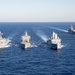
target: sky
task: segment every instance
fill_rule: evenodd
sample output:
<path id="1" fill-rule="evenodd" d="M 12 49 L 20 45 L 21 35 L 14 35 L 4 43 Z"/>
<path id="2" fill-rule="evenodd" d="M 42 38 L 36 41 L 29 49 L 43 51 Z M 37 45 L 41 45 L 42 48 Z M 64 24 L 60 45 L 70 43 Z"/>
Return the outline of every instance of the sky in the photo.
<path id="1" fill-rule="evenodd" d="M 75 22 L 75 0 L 0 0 L 0 22 Z"/>

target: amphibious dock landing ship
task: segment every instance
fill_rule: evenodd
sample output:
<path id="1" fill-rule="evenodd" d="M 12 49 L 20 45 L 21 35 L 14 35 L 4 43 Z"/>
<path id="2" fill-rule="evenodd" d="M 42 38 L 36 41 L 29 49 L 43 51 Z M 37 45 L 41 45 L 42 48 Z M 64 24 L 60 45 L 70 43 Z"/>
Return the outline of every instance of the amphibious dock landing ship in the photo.
<path id="1" fill-rule="evenodd" d="M 2 34 L 0 30 L 0 48 L 4 48 L 7 47 L 10 41 L 10 40 L 2 37 L 3 33 Z"/>
<path id="2" fill-rule="evenodd" d="M 30 38 L 30 37 L 27 33 L 26 31 L 25 36 L 24 34 L 21 38 L 21 44 L 22 48 L 30 48 L 31 47 Z"/>
<path id="3" fill-rule="evenodd" d="M 57 50 L 57 49 L 61 49 L 61 40 L 54 31 L 52 34 L 52 37 L 47 40 L 48 44 L 50 45 L 52 49 Z"/>

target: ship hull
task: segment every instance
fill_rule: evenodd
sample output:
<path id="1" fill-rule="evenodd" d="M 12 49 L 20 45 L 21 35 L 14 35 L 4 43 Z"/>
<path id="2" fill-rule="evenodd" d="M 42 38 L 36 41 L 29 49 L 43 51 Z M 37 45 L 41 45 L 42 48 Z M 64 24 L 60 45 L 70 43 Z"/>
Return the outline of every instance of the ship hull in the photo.
<path id="1" fill-rule="evenodd" d="M 47 42 L 50 46 L 51 49 L 56 50 L 61 49 L 61 45 L 56 43 L 56 44 L 51 42 L 49 39 Z"/>
<path id="2" fill-rule="evenodd" d="M 69 30 L 67 31 L 70 33 L 75 33 L 75 31 Z"/>
<path id="3" fill-rule="evenodd" d="M 58 50 L 57 44 L 51 44 L 51 49 L 56 50 Z"/>
<path id="4" fill-rule="evenodd" d="M 31 44 L 29 43 L 27 44 L 21 44 L 21 47 L 24 49 L 32 47 L 31 46 Z"/>
<path id="5" fill-rule="evenodd" d="M 57 50 L 57 44 L 52 44 L 50 40 L 47 41 L 47 42 L 50 46 L 51 49 L 56 50 Z"/>

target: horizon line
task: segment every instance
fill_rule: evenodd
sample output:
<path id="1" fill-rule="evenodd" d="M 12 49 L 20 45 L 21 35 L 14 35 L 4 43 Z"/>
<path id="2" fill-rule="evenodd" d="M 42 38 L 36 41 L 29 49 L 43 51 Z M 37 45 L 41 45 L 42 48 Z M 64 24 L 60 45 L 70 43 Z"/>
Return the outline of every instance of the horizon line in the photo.
<path id="1" fill-rule="evenodd" d="M 69 22 L 74 22 L 74 21 L 69 21 Z M 65 22 L 65 21 L 61 21 L 61 22 Z M 55 20 L 54 22 L 56 22 Z M 12 21 L 15 22 L 15 21 Z M 56 21 L 59 22 L 59 21 Z M 16 22 L 17 22 L 17 21 Z M 38 21 L 39 22 L 39 21 Z M 66 21 L 67 22 L 67 21 Z M 1 22 L 0 23 L 1 23 Z M 27 22 L 26 22 L 27 23 Z M 35 23 L 35 22 L 34 23 Z M 46 23 L 47 23 L 47 22 Z"/>

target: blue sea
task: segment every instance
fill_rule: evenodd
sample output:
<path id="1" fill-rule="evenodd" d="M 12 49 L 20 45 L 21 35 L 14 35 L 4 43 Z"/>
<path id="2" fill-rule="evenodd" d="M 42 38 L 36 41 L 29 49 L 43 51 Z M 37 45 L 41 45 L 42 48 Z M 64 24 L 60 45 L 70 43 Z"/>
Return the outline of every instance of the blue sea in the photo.
<path id="1" fill-rule="evenodd" d="M 68 33 L 67 31 L 71 24 L 74 26 L 75 26 L 75 22 L 0 22 L 0 31 L 3 33 L 3 37 L 6 38 L 10 39 L 11 40 L 10 42 L 10 46 L 6 48 L 2 49 L 0 49 L 0 75 L 75 75 L 75 34 Z M 57 33 L 58 35 L 62 40 L 62 47 L 61 49 L 56 51 L 57 50 L 52 50 L 48 44 L 46 42 L 47 39 L 52 36 L 52 33 L 53 31 Z M 33 47 L 32 48 L 24 49 L 21 48 L 21 37 L 27 30 L 29 36 L 30 35 L 31 37 L 31 43 Z"/>

